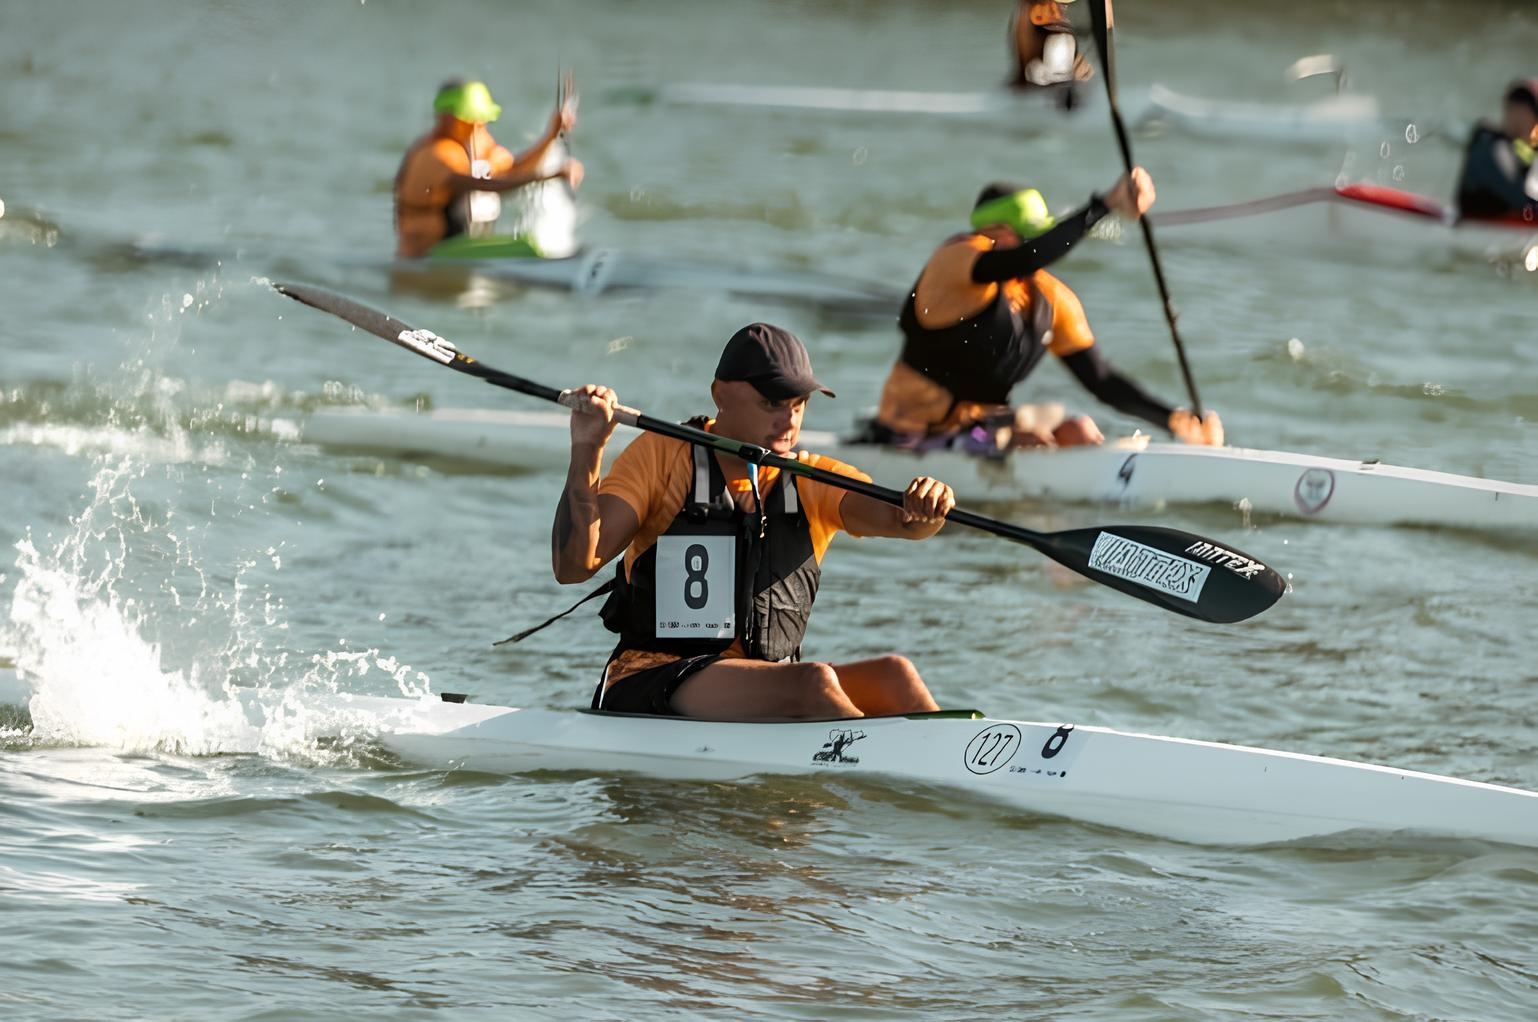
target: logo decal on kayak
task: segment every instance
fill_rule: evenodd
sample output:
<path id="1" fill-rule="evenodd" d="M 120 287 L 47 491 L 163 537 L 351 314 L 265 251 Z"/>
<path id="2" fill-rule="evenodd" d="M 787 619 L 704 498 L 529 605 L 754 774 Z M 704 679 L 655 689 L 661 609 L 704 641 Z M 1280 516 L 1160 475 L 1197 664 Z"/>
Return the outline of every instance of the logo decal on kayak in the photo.
<path id="1" fill-rule="evenodd" d="M 1294 492 L 1295 504 L 1304 515 L 1313 515 L 1322 510 L 1330 501 L 1335 487 L 1335 477 L 1331 470 L 1316 467 L 1308 469 L 1298 479 Z"/>
<path id="2" fill-rule="evenodd" d="M 1193 603 L 1197 603 L 1212 568 L 1107 532 L 1101 532 L 1095 541 L 1088 563 L 1090 568 Z"/>
<path id="3" fill-rule="evenodd" d="M 1123 491 L 1127 489 L 1132 481 L 1138 455 L 1134 453 L 1128 456 L 1118 470 L 1117 477 Z"/>
<path id="4" fill-rule="evenodd" d="M 425 329 L 403 330 L 397 337 L 398 342 L 414 351 L 447 365 L 453 362 L 458 353 L 456 347 L 449 341 Z"/>
<path id="5" fill-rule="evenodd" d="M 1249 581 L 1267 570 L 1266 565 L 1242 554 L 1203 540 L 1193 544 L 1184 551 L 1189 554 L 1218 566 L 1226 568 Z"/>
<path id="6" fill-rule="evenodd" d="M 1053 728 L 1047 725 L 1032 727 L 1029 734 L 1021 740 L 1033 749 L 1037 740 L 1042 743 L 1039 749 L 1016 759 L 1008 768 L 1008 774 L 1042 778 L 1061 779 L 1066 778 L 1070 767 L 1074 764 L 1087 739 L 1083 736 L 1076 736 L 1075 725 L 1065 724 Z"/>
<path id="7" fill-rule="evenodd" d="M 964 764 L 969 771 L 975 774 L 986 774 L 994 772 L 1009 763 L 1022 744 L 1020 729 L 1012 724 L 995 724 L 977 734 L 968 744 L 964 753 Z"/>
<path id="8" fill-rule="evenodd" d="M 866 732 L 850 729 L 834 729 L 829 732 L 829 738 L 819 751 L 813 754 L 812 759 L 813 763 L 842 763 L 855 764 L 859 762 L 858 757 L 848 755 L 844 752 L 849 746 L 866 737 Z"/>

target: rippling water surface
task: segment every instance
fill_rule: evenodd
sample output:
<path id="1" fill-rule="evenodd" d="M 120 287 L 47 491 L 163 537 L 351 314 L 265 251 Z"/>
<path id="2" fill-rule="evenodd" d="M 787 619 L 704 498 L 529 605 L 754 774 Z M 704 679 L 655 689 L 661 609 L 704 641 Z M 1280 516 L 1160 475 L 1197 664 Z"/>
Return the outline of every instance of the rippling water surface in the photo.
<path id="1" fill-rule="evenodd" d="M 10 1018 L 712 1018 L 1525 1019 L 1538 1007 L 1538 861 L 1530 851 L 1469 843 L 1360 839 L 1263 849 L 1201 848 L 1005 811 L 954 793 L 844 777 L 681 784 L 595 774 L 507 777 L 405 770 L 362 736 L 316 744 L 304 717 L 314 695 L 462 690 L 507 705 L 568 707 L 585 703 L 607 636 L 581 615 L 512 648 L 489 645 L 569 598 L 549 577 L 546 539 L 559 476 L 336 453 L 291 442 L 285 425 L 320 407 L 527 407 L 274 297 L 255 278 L 302 279 L 344 288 L 511 370 L 556 385 L 603 381 L 652 413 L 682 418 L 704 407 L 707 368 L 737 325 L 769 317 L 801 333 L 841 400 L 814 407 L 813 426 L 840 429 L 873 400 L 897 342 L 891 325 L 694 291 L 577 297 L 498 285 L 455 297 L 389 289 L 389 181 L 439 79 L 484 75 L 506 109 L 497 133 L 513 142 L 545 118 L 559 61 L 581 81 L 582 231 L 590 244 L 721 266 L 830 271 L 900 290 L 987 179 L 1028 179 L 1064 209 L 1117 176 L 1116 153 L 1098 117 L 1045 133 L 928 120 L 673 108 L 636 99 L 669 80 L 982 90 L 1001 77 L 1006 3 L 199 4 L 0 4 L 0 201 L 0 649 L 30 682 L 29 705 L 0 708 L 0 1003 Z M 1228 538 L 1290 574 L 1294 591 L 1266 616 L 1231 629 L 1191 624 L 1072 578 L 1021 548 L 960 529 L 920 546 L 840 541 L 831 556 L 808 647 L 829 660 L 906 650 L 947 705 L 1362 759 L 1538 788 L 1533 702 L 1538 539 L 1430 530 L 1307 526 L 1217 506 L 1130 516 Z M 1198 381 L 1236 442 L 1538 482 L 1532 274 L 1442 253 L 1343 245 L 1307 233 L 1219 242 L 1169 233 L 1165 258 Z M 1248 199 L 1353 176 L 1446 195 L 1458 154 L 1436 131 L 1487 114 L 1508 77 L 1529 72 L 1538 19 L 1527 4 L 1127 2 L 1116 31 L 1123 90 L 1159 82 L 1193 95 L 1276 102 L 1325 96 L 1323 82 L 1286 83 L 1282 70 L 1304 53 L 1336 53 L 1357 89 L 1426 130 L 1337 146 L 1204 141 L 1169 132 L 1134 139 L 1168 209 Z M 1063 263 L 1109 355 L 1170 398 L 1179 383 L 1140 245 L 1099 239 Z M 1023 504 L 985 509 L 1045 529 L 1128 516 L 1115 510 Z M 1077 401 L 1069 376 L 1047 368 L 1029 392 Z M 238 692 L 272 711 L 249 717 Z"/>

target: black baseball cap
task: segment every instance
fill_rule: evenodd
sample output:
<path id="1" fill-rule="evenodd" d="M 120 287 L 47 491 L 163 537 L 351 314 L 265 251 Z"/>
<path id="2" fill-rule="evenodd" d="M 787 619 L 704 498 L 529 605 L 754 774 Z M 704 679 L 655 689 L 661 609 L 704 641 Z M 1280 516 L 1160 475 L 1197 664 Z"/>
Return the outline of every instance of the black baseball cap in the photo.
<path id="1" fill-rule="evenodd" d="M 1538 114 L 1538 78 L 1516 80 L 1509 86 L 1504 98 L 1506 102 L 1524 104 Z"/>
<path id="2" fill-rule="evenodd" d="M 807 350 L 802 342 L 790 332 L 767 323 L 753 323 L 737 331 L 726 343 L 715 373 L 716 380 L 749 382 L 764 397 L 777 401 L 807 395 L 817 390 L 832 399 L 834 393 L 815 379 Z"/>

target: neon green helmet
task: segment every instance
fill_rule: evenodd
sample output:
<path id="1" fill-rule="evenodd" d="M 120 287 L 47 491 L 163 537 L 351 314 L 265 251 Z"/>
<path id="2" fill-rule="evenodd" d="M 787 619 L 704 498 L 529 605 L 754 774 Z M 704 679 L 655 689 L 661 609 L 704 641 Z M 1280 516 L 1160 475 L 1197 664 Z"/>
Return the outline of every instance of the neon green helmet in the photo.
<path id="1" fill-rule="evenodd" d="M 998 225 L 1008 226 L 1025 240 L 1040 236 L 1056 224 L 1042 194 L 1036 189 L 1001 183 L 987 185 L 980 194 L 969 219 L 975 231 Z"/>
<path id="2" fill-rule="evenodd" d="M 434 99 L 433 108 L 436 113 L 449 115 L 468 123 L 486 123 L 498 120 L 502 108 L 494 102 L 487 86 L 482 81 L 468 81 L 452 80 L 442 85 Z"/>

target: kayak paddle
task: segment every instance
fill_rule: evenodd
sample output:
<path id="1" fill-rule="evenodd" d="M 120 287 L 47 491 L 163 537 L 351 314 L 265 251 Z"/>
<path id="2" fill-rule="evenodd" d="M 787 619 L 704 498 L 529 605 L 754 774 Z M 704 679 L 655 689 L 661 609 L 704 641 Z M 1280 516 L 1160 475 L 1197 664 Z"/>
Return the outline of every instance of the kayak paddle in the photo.
<path id="1" fill-rule="evenodd" d="M 1113 127 L 1126 171 L 1130 176 L 1134 166 L 1128 134 L 1118 106 L 1111 34 L 1114 24 L 1111 0 L 1095 0 L 1090 5 L 1093 35 L 1099 53 Z M 1176 323 L 1177 316 L 1163 272 L 1151 225 L 1146 215 L 1138 219 L 1150 259 L 1156 283 L 1184 382 L 1191 400 L 1191 410 L 1199 421 L 1205 416 Z"/>
<path id="2" fill-rule="evenodd" d="M 1238 622 L 1264 612 L 1282 596 L 1287 583 L 1274 569 L 1240 551 L 1196 535 L 1164 527 L 1130 525 L 1091 527 L 1046 534 L 956 508 L 949 513 L 948 520 L 1027 545 L 1091 580 L 1179 614 L 1215 623 Z M 586 402 L 583 396 L 537 383 L 485 365 L 431 331 L 417 328 L 342 295 L 309 285 L 274 283 L 276 291 L 429 359 L 497 386 L 572 408 Z M 615 416 L 619 422 L 852 492 L 901 508 L 904 493 L 772 454 L 765 448 L 621 407 Z"/>

